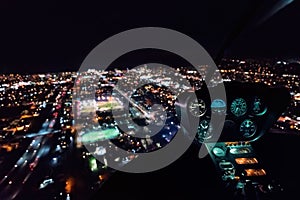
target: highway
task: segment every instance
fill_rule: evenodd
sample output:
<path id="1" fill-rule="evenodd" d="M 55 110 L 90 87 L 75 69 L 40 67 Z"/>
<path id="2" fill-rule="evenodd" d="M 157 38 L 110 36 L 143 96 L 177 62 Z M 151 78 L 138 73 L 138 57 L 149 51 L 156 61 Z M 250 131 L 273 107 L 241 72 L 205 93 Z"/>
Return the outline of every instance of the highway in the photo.
<path id="1" fill-rule="evenodd" d="M 47 119 L 43 124 L 41 129 L 38 133 L 34 134 L 29 134 L 29 137 L 32 138 L 31 142 L 27 148 L 24 153 L 18 160 L 10 171 L 1 179 L 0 184 L 0 188 L 4 188 L 0 192 L 0 197 L 4 199 L 14 199 L 20 192 L 30 177 L 35 171 L 35 167 L 39 164 L 40 159 L 48 154 L 51 148 L 49 143 L 47 135 L 53 133 L 53 128 L 50 128 L 51 123 Z"/>
<path id="2" fill-rule="evenodd" d="M 66 99 L 65 95 L 59 95 L 62 93 L 57 91 L 54 99 L 55 103 L 51 102 L 42 110 L 39 117 L 35 122 L 31 130 L 38 130 L 37 132 L 33 132 L 15 135 L 14 137 L 14 141 L 19 141 L 22 147 L 13 151 L 19 151 L 17 155 L 11 160 L 11 152 L 3 154 L 3 160 L 0 165 L 0 167 L 9 169 L 0 173 L 0 199 L 23 199 L 23 193 L 35 191 L 39 189 L 39 182 L 44 179 L 44 175 L 51 170 L 48 162 L 54 149 L 57 149 L 58 145 L 58 139 L 61 132 L 58 113 L 63 109 L 62 105 Z M 5 159 L 6 156 L 9 159 Z M 33 181 L 35 185 L 32 184 Z"/>

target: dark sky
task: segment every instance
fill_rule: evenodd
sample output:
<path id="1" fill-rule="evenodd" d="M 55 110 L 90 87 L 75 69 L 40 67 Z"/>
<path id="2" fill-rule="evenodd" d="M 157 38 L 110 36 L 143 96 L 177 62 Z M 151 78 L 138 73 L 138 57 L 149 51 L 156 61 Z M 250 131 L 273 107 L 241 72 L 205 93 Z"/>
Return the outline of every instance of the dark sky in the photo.
<path id="1" fill-rule="evenodd" d="M 105 39 L 119 32 L 133 28 L 148 26 L 156 26 L 170 28 L 181 32 L 195 39 L 214 57 L 219 56 L 218 52 L 224 47 L 226 56 L 264 57 L 295 56 L 300 52 L 300 29 L 298 28 L 300 19 L 300 8 L 299 3 L 292 3 L 261 25 L 257 27 L 252 25 L 268 12 L 270 8 L 280 0 L 265 1 L 261 0 L 235 0 L 227 1 L 213 0 L 201 1 L 201 3 L 193 4 L 186 2 L 177 3 L 173 2 L 169 3 L 153 3 L 149 1 L 142 1 L 138 3 L 102 1 L 83 1 L 77 2 L 56 0 L 30 1 L 0 0 L 0 72 L 36 72 L 40 71 L 77 70 L 86 55 L 98 44 Z"/>

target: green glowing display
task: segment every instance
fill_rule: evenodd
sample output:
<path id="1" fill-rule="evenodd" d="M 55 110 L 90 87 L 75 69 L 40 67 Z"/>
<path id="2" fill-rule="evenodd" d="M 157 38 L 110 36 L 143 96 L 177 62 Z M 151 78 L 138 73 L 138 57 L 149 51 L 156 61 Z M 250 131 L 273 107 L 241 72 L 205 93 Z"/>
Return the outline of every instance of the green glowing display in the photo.
<path id="1" fill-rule="evenodd" d="M 243 135 L 244 137 L 248 138 L 253 136 L 256 132 L 257 128 L 255 123 L 249 119 L 247 119 L 243 121 L 240 126 L 240 131 Z"/>
<path id="2" fill-rule="evenodd" d="M 243 116 L 245 113 L 246 115 L 247 109 L 247 105 L 246 101 L 242 98 L 238 98 L 234 100 L 231 104 L 231 105 L 230 109 L 233 114 L 238 117 Z"/>
<path id="3" fill-rule="evenodd" d="M 252 111 L 254 115 L 260 116 L 265 114 L 267 110 L 267 108 L 264 102 L 261 98 L 255 97 L 253 103 L 252 108 L 253 106 Z"/>

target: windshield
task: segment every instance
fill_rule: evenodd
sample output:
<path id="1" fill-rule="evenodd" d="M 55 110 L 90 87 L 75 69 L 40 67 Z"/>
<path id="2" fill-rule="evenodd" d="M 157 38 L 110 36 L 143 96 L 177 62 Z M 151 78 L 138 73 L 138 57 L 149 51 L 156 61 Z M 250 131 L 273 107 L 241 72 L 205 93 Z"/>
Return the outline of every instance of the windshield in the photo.
<path id="1" fill-rule="evenodd" d="M 295 147 L 300 141 L 300 81 L 299 8 L 299 0 L 243 0 L 225 1 L 213 0 L 194 3 L 182 2 L 100 2 L 49 1 L 35 2 L 4 0 L 0 4 L 0 199 L 91 199 L 101 197 L 131 199 L 165 195 L 176 198 L 192 193 L 215 195 L 232 194 L 239 197 L 281 194 L 283 190 L 277 179 L 286 187 L 284 195 L 298 193 L 297 172 L 299 166 L 294 162 L 298 153 Z"/>

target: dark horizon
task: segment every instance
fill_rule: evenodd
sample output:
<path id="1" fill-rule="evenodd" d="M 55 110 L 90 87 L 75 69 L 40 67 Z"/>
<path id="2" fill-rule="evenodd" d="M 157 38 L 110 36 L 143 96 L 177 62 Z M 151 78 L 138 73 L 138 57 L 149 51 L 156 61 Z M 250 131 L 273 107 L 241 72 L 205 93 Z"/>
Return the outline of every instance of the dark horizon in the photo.
<path id="1" fill-rule="evenodd" d="M 0 40 L 0 73 L 26 73 L 66 71 L 76 71 L 89 52 L 102 41 L 118 33 L 129 29 L 149 26 L 170 28 L 186 34 L 201 44 L 213 58 L 218 56 L 225 57 L 258 58 L 288 58 L 299 57 L 300 48 L 299 41 L 300 30 L 295 28 L 299 20 L 299 2 L 293 2 L 277 12 L 270 18 L 260 25 L 255 24 L 274 9 L 280 1 L 276 0 L 266 1 L 252 1 L 247 0 L 228 2 L 204 1 L 201 5 L 193 4 L 160 3 L 156 4 L 132 4 L 126 3 L 115 5 L 107 2 L 100 4 L 93 2 L 79 3 L 75 2 L 45 1 L 42 5 L 39 1 L 34 3 L 11 1 L 3 1 L 0 5 L 0 23 L 1 27 Z"/>

